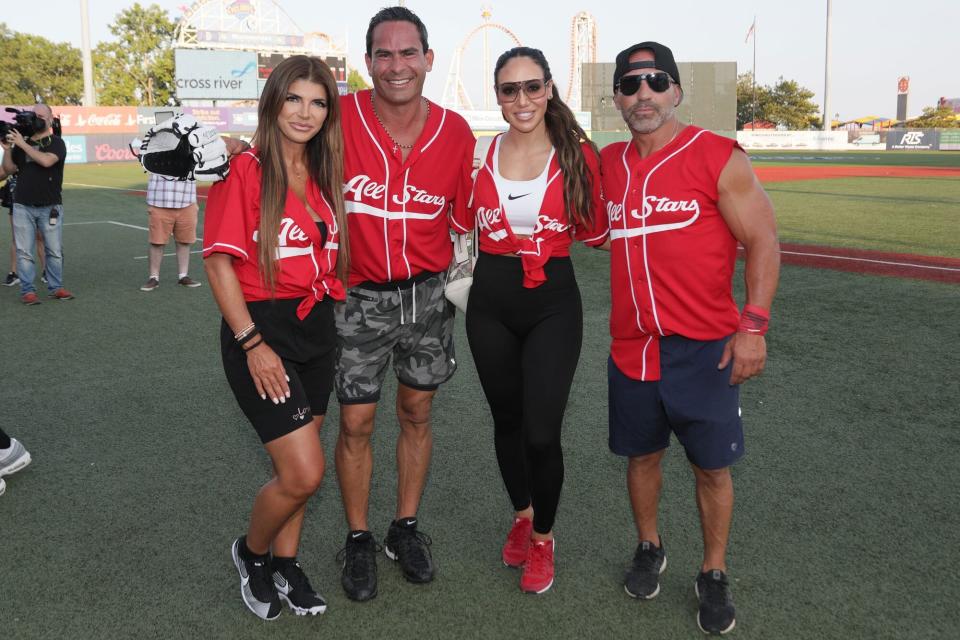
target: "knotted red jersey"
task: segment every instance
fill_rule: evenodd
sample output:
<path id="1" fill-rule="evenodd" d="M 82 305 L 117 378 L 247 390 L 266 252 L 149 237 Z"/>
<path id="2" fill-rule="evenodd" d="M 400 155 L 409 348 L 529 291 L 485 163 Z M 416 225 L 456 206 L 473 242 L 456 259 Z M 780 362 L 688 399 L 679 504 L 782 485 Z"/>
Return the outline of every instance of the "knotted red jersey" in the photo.
<path id="1" fill-rule="evenodd" d="M 287 191 L 284 213 L 280 223 L 277 251 L 276 294 L 263 284 L 259 263 L 258 229 L 260 218 L 261 173 L 259 160 L 255 148 L 231 159 L 230 174 L 226 180 L 214 184 L 210 189 L 205 210 L 203 257 L 216 253 L 224 253 L 234 257 L 233 265 L 246 301 L 257 301 L 273 299 L 305 298 L 298 308 L 298 317 L 305 318 L 314 304 L 329 295 L 336 300 L 345 300 L 345 288 L 336 276 L 339 230 L 332 208 L 315 183 L 307 179 L 306 196 L 310 208 L 320 216 L 327 229 L 326 243 L 320 247 L 321 235 L 316 223 L 297 196 L 291 190 Z"/>

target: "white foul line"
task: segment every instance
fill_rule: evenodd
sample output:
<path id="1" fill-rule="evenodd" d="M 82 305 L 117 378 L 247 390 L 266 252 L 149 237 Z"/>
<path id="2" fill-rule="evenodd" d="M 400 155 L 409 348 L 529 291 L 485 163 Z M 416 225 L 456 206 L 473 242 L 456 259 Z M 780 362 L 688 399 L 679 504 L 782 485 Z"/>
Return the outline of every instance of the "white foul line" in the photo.
<path id="1" fill-rule="evenodd" d="M 891 261 L 852 257 L 790 251 L 781 251 L 782 254 L 843 260 L 863 262 L 904 267 L 910 267 L 943 271 L 960 271 L 960 268 L 925 265 Z"/>
<path id="2" fill-rule="evenodd" d="M 66 183 L 65 181 L 64 186 L 73 186 L 100 189 L 124 191 L 134 193 L 141 193 L 145 195 L 147 193 L 145 189 L 113 187 L 100 185 L 93 185 L 81 183 Z M 208 196 L 198 194 L 198 199 L 206 199 Z"/>
<path id="3" fill-rule="evenodd" d="M 131 228 L 144 231 L 149 231 L 149 229 L 145 227 L 108 220 L 104 220 L 100 221 L 71 222 L 64 223 L 64 226 L 82 225 L 99 224 L 111 224 L 123 227 Z"/>

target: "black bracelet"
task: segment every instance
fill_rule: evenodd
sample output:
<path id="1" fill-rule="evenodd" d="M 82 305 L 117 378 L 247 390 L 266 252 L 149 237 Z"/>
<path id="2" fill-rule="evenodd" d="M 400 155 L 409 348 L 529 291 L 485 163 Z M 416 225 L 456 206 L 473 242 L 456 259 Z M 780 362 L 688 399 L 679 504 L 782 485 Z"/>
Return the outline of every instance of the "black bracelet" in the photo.
<path id="1" fill-rule="evenodd" d="M 242 346 L 258 335 L 260 335 L 260 331 L 258 327 L 254 327 L 251 331 L 242 337 L 237 339 L 237 343 Z"/>
<path id="2" fill-rule="evenodd" d="M 262 344 L 263 344 L 264 341 L 262 337 L 259 340 L 249 347 L 247 348 L 243 348 L 244 353 L 251 351 Z"/>

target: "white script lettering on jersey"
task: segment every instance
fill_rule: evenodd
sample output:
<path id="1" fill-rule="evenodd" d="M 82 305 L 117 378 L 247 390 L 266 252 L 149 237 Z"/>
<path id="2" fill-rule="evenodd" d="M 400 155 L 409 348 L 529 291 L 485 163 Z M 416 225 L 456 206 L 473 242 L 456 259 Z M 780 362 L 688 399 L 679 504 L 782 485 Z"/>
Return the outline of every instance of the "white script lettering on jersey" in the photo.
<path id="1" fill-rule="evenodd" d="M 310 255 L 313 251 L 309 236 L 300 228 L 292 218 L 284 218 L 281 220 L 278 238 L 278 246 L 276 250 L 276 256 L 278 260 L 297 256 Z M 253 241 L 258 242 L 259 233 L 256 229 L 253 234 Z M 302 244 L 306 242 L 308 246 L 288 246 L 294 242 Z"/>
<path id="2" fill-rule="evenodd" d="M 374 181 L 367 175 L 360 174 L 350 179 L 344 186 L 343 190 L 348 199 L 357 202 L 361 201 L 365 198 L 375 200 L 381 200 L 386 192 L 386 186 Z M 437 212 L 442 211 L 446 205 L 445 196 L 432 194 L 413 185 L 408 184 L 401 193 L 395 194 L 391 199 L 393 204 L 402 206 L 410 201 L 423 204 L 434 205 L 438 207 Z"/>
<path id="3" fill-rule="evenodd" d="M 637 220 L 646 220 L 653 212 L 664 213 L 692 213 L 686 219 L 670 222 L 665 222 L 626 229 L 621 222 L 619 229 L 613 228 L 614 224 L 623 220 L 623 205 L 611 202 L 607 202 L 607 212 L 611 227 L 611 239 L 625 238 L 680 229 L 691 225 L 699 218 L 700 208 L 697 200 L 672 200 L 667 197 L 650 196 L 645 197 L 642 208 L 642 214 L 635 209 L 630 210 L 630 216 Z"/>
<path id="4" fill-rule="evenodd" d="M 643 212 L 641 216 L 636 209 L 631 210 L 631 216 L 636 219 L 641 219 L 650 216 L 654 211 L 659 212 L 669 212 L 690 211 L 699 213 L 699 206 L 697 200 L 671 200 L 665 197 L 660 197 L 649 195 L 644 199 L 643 206 Z"/>
<path id="5" fill-rule="evenodd" d="M 533 231 L 533 236 L 545 230 L 560 232 L 564 232 L 570 228 L 570 224 L 564 224 L 557 220 L 546 215 L 541 214 L 538 218 Z"/>
<path id="6" fill-rule="evenodd" d="M 494 225 L 499 225 L 502 218 L 501 208 L 490 209 L 483 207 L 479 207 L 476 213 L 477 225 L 480 230 L 487 231 L 491 231 Z"/>

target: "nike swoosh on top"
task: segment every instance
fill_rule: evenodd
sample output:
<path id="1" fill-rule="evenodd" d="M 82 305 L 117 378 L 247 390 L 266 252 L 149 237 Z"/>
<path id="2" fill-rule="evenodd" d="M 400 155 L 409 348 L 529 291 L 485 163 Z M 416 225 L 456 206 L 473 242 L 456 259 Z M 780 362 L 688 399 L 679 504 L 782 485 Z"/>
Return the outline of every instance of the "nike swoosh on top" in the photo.
<path id="1" fill-rule="evenodd" d="M 508 194 L 508 200 L 513 200 L 521 198 L 527 196 L 525 195 L 530 195 L 529 191 L 528 193 L 515 196 L 511 194 Z"/>

